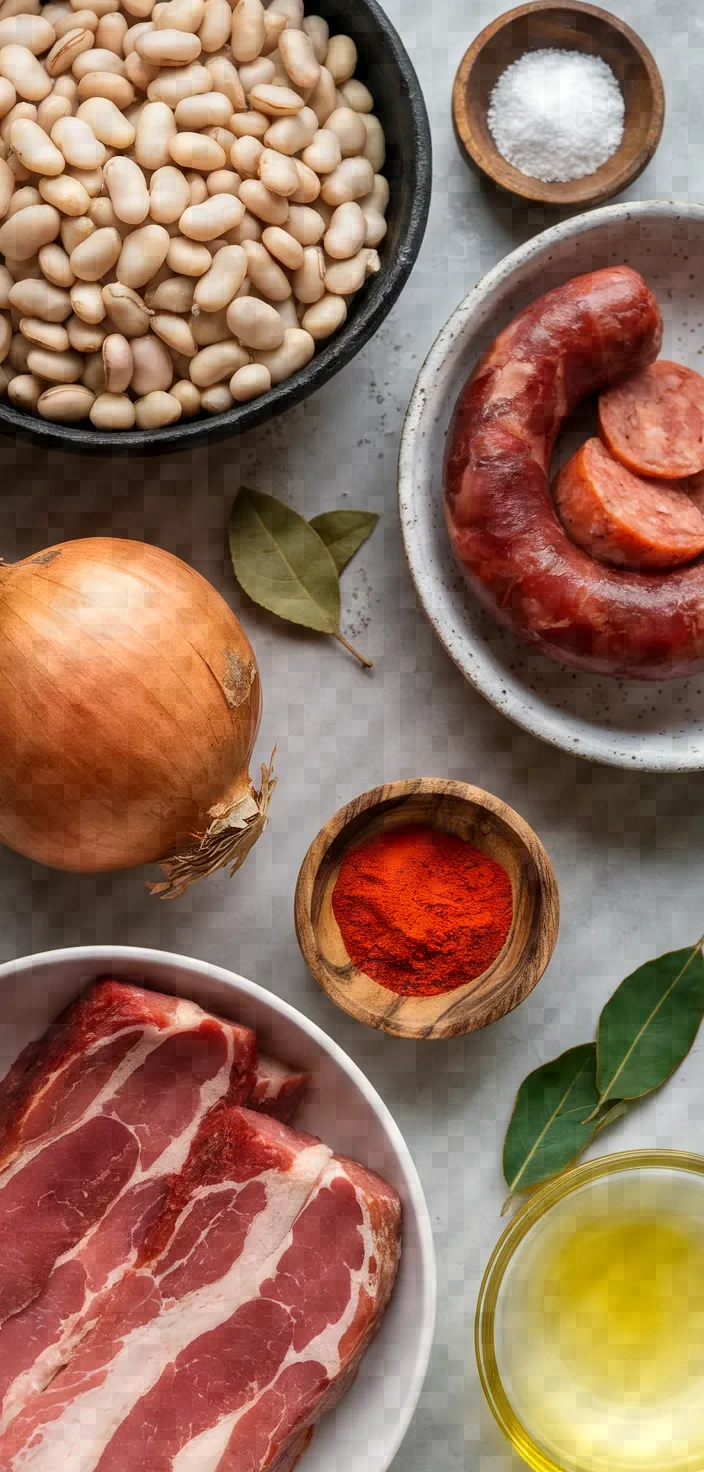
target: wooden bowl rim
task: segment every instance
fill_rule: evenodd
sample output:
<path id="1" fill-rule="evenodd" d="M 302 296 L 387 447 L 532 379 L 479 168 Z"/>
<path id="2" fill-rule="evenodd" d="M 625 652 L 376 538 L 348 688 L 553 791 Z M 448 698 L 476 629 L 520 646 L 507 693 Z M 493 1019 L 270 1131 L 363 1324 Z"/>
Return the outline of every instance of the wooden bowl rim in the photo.
<path id="1" fill-rule="evenodd" d="M 623 20 L 611 12 L 580 0 L 531 0 L 499 16 L 482 29 L 465 53 L 456 73 L 452 96 L 453 124 L 460 146 L 469 160 L 498 186 L 527 201 L 538 202 L 558 208 L 601 203 L 627 187 L 642 173 L 658 147 L 664 126 L 665 96 L 661 73 L 651 52 L 640 36 Z M 470 75 L 485 45 L 506 27 L 521 17 L 553 10 L 569 11 L 590 16 L 603 22 L 628 42 L 646 70 L 652 93 L 651 116 L 640 147 L 634 156 L 623 164 L 608 182 L 594 189 L 593 174 L 582 180 L 548 183 L 523 174 L 503 158 L 492 141 L 492 156 L 480 155 L 467 119 L 465 100 Z"/>
<path id="2" fill-rule="evenodd" d="M 317 983 L 334 1004 L 355 1019 L 393 1036 L 417 1040 L 437 1040 L 476 1031 L 518 1006 L 537 985 L 549 963 L 557 942 L 560 914 L 558 885 L 552 863 L 542 841 L 524 818 L 506 802 L 483 789 L 454 779 L 419 778 L 400 780 L 370 789 L 341 807 L 321 828 L 307 850 L 299 871 L 294 898 L 294 917 L 297 939 L 304 961 Z M 547 957 L 541 964 L 534 959 L 526 965 L 519 995 L 500 1013 L 485 1021 L 472 1020 L 473 1000 L 464 996 L 453 1010 L 455 1016 L 464 1009 L 468 1014 L 468 1026 L 459 1027 L 449 1019 L 432 1027 L 393 1024 L 368 1009 L 363 1017 L 358 1006 L 347 1006 L 344 992 L 339 989 L 320 959 L 312 916 L 312 901 L 318 873 L 330 849 L 349 823 L 376 810 L 394 806 L 404 799 L 420 796 L 449 797 L 475 807 L 502 821 L 513 833 L 528 856 L 537 876 L 537 904 Z M 411 1011 L 414 998 L 400 998 Z"/>

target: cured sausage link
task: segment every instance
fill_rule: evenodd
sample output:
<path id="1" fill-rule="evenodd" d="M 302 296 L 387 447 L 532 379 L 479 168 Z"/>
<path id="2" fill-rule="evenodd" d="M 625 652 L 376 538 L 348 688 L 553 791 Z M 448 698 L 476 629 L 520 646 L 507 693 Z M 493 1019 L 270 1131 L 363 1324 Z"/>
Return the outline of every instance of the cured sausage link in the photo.
<path id="1" fill-rule="evenodd" d="M 582 397 L 646 366 L 659 352 L 662 324 L 656 301 L 640 274 L 622 265 L 575 278 L 529 306 L 499 335 L 468 381 L 457 406 L 449 435 L 445 471 L 445 515 L 455 555 L 471 586 L 499 621 L 564 665 L 619 677 L 661 679 L 691 673 L 704 667 L 704 567 L 698 563 L 684 570 L 649 574 L 617 570 L 601 564 L 570 542 L 557 516 L 550 494 L 548 474 L 550 456 L 562 421 Z"/>

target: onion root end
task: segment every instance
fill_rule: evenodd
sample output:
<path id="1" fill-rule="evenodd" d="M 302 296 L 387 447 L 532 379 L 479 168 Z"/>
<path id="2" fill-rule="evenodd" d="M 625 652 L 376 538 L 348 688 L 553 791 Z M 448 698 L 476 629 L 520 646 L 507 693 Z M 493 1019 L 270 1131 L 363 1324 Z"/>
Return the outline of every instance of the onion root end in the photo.
<path id="1" fill-rule="evenodd" d="M 230 878 L 240 868 L 267 825 L 269 802 L 277 781 L 273 771 L 275 750 L 269 764 L 261 766 L 261 786 L 258 792 L 251 783 L 248 792 L 229 803 L 219 805 L 210 810 L 212 820 L 203 836 L 189 848 L 162 861 L 160 866 L 165 877 L 161 882 L 147 884 L 150 893 L 162 899 L 175 899 L 183 895 L 191 884 L 212 874 L 221 868 L 230 866 Z"/>

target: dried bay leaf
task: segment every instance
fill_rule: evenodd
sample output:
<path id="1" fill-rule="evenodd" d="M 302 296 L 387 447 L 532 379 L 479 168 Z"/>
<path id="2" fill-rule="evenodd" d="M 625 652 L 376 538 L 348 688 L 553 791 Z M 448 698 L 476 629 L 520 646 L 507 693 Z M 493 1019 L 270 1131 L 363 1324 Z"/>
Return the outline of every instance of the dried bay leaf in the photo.
<path id="1" fill-rule="evenodd" d="M 511 1193 L 529 1188 L 558 1174 L 584 1150 L 599 1129 L 599 1122 L 591 1117 L 600 1104 L 596 1076 L 596 1044 L 590 1043 L 574 1047 L 533 1071 L 520 1085 L 505 1140 L 503 1158 L 504 1175 Z"/>
<path id="2" fill-rule="evenodd" d="M 309 524 L 314 528 L 330 552 L 339 575 L 342 572 L 354 555 L 373 532 L 379 520 L 378 514 L 350 509 L 340 509 L 320 514 L 312 519 Z"/>
<path id="3" fill-rule="evenodd" d="M 253 601 L 281 618 L 336 638 L 365 665 L 371 664 L 351 646 L 340 632 L 340 600 L 338 575 L 334 559 L 316 531 L 304 517 L 276 497 L 242 486 L 233 507 L 229 525 L 229 543 L 235 575 L 244 590 Z"/>
<path id="4" fill-rule="evenodd" d="M 696 946 L 670 953 L 646 963 L 625 979 L 603 1009 L 599 1022 L 597 1040 L 597 1075 L 601 1105 L 608 1100 L 638 1098 L 661 1086 L 684 1059 L 695 1040 L 704 1012 L 704 962 L 699 941 Z"/>

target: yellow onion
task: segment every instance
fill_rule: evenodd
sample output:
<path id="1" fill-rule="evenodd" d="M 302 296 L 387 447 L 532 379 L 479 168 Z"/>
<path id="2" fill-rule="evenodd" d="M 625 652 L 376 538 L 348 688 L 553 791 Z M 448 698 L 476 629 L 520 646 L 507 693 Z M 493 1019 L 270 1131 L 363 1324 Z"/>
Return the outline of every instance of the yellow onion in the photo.
<path id="1" fill-rule="evenodd" d="M 48 866 L 75 872 L 101 872 L 161 860 L 166 881 L 150 888 L 168 898 L 181 893 L 191 881 L 230 863 L 234 872 L 263 830 L 273 778 L 263 767 L 261 791 L 256 792 L 247 773 L 261 713 L 260 680 L 253 650 L 234 613 L 208 582 L 178 558 L 158 548 L 127 540 L 96 538 L 64 543 L 12 565 L 0 565 L 0 842 Z"/>

